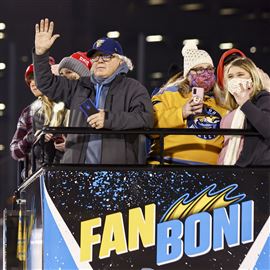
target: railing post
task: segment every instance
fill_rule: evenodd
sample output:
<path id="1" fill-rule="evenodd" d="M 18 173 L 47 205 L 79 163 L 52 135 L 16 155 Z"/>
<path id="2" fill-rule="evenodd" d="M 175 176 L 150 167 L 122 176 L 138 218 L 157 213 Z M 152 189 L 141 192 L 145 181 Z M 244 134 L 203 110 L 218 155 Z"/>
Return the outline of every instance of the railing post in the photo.
<path id="1" fill-rule="evenodd" d="M 161 134 L 159 139 L 160 149 L 160 164 L 163 165 L 164 165 L 164 134 Z"/>
<path id="2" fill-rule="evenodd" d="M 45 162 L 45 134 L 42 134 L 41 138 L 42 152 L 42 164 L 46 163 Z"/>
<path id="3" fill-rule="evenodd" d="M 28 176 L 29 162 L 29 157 L 27 154 L 24 160 L 24 174 L 25 180 Z"/>
<path id="4" fill-rule="evenodd" d="M 32 168 L 32 172 L 33 174 L 36 170 L 36 160 L 35 153 L 35 149 L 34 149 L 36 145 L 33 145 L 31 158 Z"/>

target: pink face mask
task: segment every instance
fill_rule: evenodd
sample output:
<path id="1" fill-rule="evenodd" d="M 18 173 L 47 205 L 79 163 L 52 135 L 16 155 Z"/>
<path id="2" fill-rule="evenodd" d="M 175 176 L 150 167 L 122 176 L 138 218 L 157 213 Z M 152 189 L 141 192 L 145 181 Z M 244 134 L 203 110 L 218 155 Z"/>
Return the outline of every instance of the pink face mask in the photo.
<path id="1" fill-rule="evenodd" d="M 214 73 L 209 73 L 206 69 L 203 73 L 199 74 L 189 74 L 189 79 L 191 83 L 190 84 L 191 87 L 199 87 L 204 88 L 205 92 L 209 92 L 213 87 L 215 83 L 216 79 Z"/>

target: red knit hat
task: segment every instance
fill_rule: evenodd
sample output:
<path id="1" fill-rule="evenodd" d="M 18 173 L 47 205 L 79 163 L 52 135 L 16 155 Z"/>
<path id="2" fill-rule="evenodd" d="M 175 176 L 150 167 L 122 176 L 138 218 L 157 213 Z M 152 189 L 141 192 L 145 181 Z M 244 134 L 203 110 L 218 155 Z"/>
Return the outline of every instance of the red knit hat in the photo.
<path id="1" fill-rule="evenodd" d="M 224 65 L 226 64 L 226 60 L 229 56 L 233 55 L 237 55 L 241 57 L 246 57 L 246 55 L 241 51 L 237 49 L 233 48 L 223 53 L 219 61 L 217 68 L 217 82 L 220 88 L 223 89 L 224 87 L 223 83 L 224 81 Z M 236 58 L 236 57 L 232 59 L 232 60 Z"/>
<path id="2" fill-rule="evenodd" d="M 27 68 L 25 72 L 25 81 L 28 86 L 30 86 L 30 80 L 31 82 L 30 76 L 33 76 L 34 72 L 34 65 L 32 64 L 30 64 Z M 50 65 L 54 65 L 55 64 L 55 60 L 54 58 L 50 56 L 49 59 L 49 63 Z"/>

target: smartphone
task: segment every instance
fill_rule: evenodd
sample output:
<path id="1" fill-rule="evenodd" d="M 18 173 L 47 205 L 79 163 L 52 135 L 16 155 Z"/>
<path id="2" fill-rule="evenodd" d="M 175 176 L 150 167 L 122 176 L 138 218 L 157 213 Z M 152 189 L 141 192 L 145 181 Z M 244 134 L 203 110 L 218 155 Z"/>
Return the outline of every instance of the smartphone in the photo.
<path id="1" fill-rule="evenodd" d="M 99 111 L 89 97 L 88 99 L 87 99 L 80 105 L 80 109 L 83 113 L 85 117 L 86 118 L 90 117 L 89 116 L 99 112 Z"/>
<path id="2" fill-rule="evenodd" d="M 196 103 L 201 103 L 199 102 L 203 101 L 204 95 L 204 88 L 198 87 L 193 87 L 192 90 L 193 101 Z"/>
<path id="3" fill-rule="evenodd" d="M 52 139 L 56 144 L 63 143 L 64 142 L 64 138 L 62 136 L 56 135 L 52 137 Z"/>

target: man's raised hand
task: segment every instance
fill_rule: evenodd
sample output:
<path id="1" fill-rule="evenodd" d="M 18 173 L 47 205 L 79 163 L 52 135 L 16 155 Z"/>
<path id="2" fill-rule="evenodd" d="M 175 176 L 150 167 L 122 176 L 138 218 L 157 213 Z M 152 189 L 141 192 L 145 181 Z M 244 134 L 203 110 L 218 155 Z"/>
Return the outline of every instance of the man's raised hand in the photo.
<path id="1" fill-rule="evenodd" d="M 37 55 L 41 55 L 47 52 L 51 47 L 55 41 L 60 35 L 59 34 L 55 34 L 53 35 L 54 24 L 52 20 L 50 23 L 49 19 L 46 18 L 45 21 L 43 18 L 40 22 L 40 23 L 35 25 L 35 52 Z"/>

